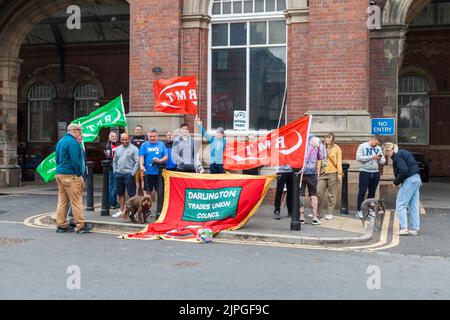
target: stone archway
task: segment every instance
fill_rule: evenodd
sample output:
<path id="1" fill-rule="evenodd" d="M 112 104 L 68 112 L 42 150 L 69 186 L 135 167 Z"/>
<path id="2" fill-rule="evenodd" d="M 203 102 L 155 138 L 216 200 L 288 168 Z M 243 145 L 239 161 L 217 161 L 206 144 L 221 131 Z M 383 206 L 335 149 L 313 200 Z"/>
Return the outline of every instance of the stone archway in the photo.
<path id="1" fill-rule="evenodd" d="M 33 28 L 37 24 L 41 21 L 59 11 L 65 11 L 68 6 L 73 4 L 73 0 L 39 0 L 33 1 L 17 0 L 15 1 L 4 1 L 0 7 L 0 106 L 0 187 L 5 186 L 15 186 L 20 184 L 20 171 L 17 165 L 17 115 L 18 83 L 21 62 L 19 58 L 19 52 L 22 44 L 26 36 Z M 124 3 L 124 0 L 102 0 L 101 3 L 115 4 L 116 3 Z M 93 0 L 81 0 L 78 4 L 98 4 L 99 1 Z"/>

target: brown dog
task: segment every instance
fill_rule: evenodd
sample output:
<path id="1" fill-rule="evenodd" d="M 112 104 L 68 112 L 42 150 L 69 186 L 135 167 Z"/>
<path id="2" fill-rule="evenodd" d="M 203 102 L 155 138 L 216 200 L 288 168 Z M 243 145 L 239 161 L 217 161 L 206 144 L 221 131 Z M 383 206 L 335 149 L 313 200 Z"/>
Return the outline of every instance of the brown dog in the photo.
<path id="1" fill-rule="evenodd" d="M 138 219 L 141 224 L 147 223 L 147 213 L 150 209 L 152 205 L 151 197 L 146 195 L 147 196 L 135 196 L 127 200 L 125 207 L 125 211 L 122 217 L 126 220 L 130 218 L 132 222 L 136 222 L 135 216 L 137 212 Z"/>

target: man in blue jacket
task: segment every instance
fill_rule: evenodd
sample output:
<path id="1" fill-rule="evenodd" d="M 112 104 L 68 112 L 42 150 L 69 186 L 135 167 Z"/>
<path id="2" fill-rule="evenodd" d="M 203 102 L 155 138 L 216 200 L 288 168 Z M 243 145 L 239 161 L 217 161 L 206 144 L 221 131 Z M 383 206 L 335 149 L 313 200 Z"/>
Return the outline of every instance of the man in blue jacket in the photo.
<path id="1" fill-rule="evenodd" d="M 397 151 L 396 145 L 392 143 L 385 143 L 383 147 L 385 156 L 392 158 L 395 178 L 394 183 L 395 186 L 400 186 L 396 201 L 396 209 L 400 225 L 399 235 L 418 235 L 420 228 L 420 216 L 419 205 L 421 180 L 420 175 L 420 169 L 411 152 L 401 149 Z M 408 228 L 407 214 L 409 208 L 409 224 L 410 228 Z"/>
<path id="2" fill-rule="evenodd" d="M 223 164 L 223 156 L 226 145 L 226 140 L 224 137 L 224 130 L 221 126 L 216 129 L 216 136 L 210 136 L 204 128 L 202 127 L 201 122 L 197 116 L 195 121 L 202 133 L 202 136 L 209 142 L 210 150 L 210 174 L 217 174 L 224 173 Z"/>
<path id="3" fill-rule="evenodd" d="M 55 157 L 56 163 L 56 179 L 58 187 L 58 195 L 57 216 L 56 220 L 58 233 L 69 232 L 85 233 L 90 232 L 92 226 L 84 223 L 84 212 L 82 200 L 84 184 L 84 177 L 86 170 L 86 166 L 83 152 L 79 145 L 78 140 L 82 132 L 81 126 L 74 124 L 70 124 L 67 129 L 67 133 L 60 140 L 56 146 L 56 153 Z M 76 226 L 74 229 L 67 224 L 67 209 L 69 202 L 71 204 Z"/>

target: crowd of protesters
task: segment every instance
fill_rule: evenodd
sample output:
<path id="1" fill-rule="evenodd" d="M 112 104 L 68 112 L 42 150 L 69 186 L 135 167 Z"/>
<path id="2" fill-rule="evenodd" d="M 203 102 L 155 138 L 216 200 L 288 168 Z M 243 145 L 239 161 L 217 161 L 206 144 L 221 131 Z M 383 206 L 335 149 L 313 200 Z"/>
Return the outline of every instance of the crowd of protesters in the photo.
<path id="1" fill-rule="evenodd" d="M 128 133 L 121 134 L 119 144 L 116 132 L 111 132 L 105 149 L 105 157 L 112 162 L 109 178 L 109 204 L 112 209 L 121 209 L 112 217 L 121 217 L 124 211 L 126 194 L 130 197 L 146 194 L 152 196 L 153 190 L 158 196 L 160 171 L 158 167 L 162 163 L 167 170 L 196 173 L 203 173 L 197 146 L 186 122 L 178 129 L 168 132 L 166 142 L 158 141 L 158 133 L 156 129 L 150 129 L 146 137 L 142 125 L 135 126 L 134 136 L 130 137 Z M 300 194 L 300 222 L 305 225 L 305 198 L 307 189 L 311 211 L 309 215 L 312 225 L 321 225 L 321 207 L 327 202 L 325 220 L 333 220 L 339 186 L 343 179 L 342 152 L 333 133 L 328 133 L 322 142 L 317 136 L 310 135 L 307 145 L 303 169 L 295 170 L 288 165 L 278 166 L 276 185 L 274 219 L 281 220 L 281 201 L 283 192 L 286 191 L 287 215 L 292 216 L 293 173 L 301 175 Z M 380 181 L 380 167 L 386 163 L 386 157 L 392 158 L 395 178 L 394 185 L 400 188 L 397 195 L 396 208 L 400 224 L 400 235 L 417 235 L 420 228 L 419 201 L 420 180 L 419 167 L 411 153 L 405 150 L 398 150 L 397 146 L 391 143 L 386 143 L 381 147 L 379 136 L 373 136 L 370 141 L 359 145 L 355 157 L 359 165 L 359 185 L 356 218 L 362 219 L 361 205 L 365 198 L 374 198 Z M 67 232 L 76 231 L 80 233 L 89 232 L 92 227 L 84 223 L 82 199 L 84 181 L 87 171 L 85 163 L 86 159 L 84 148 L 80 147 L 82 139 L 81 127 L 71 123 L 67 129 L 67 133 L 56 145 L 56 179 L 58 186 L 57 232 Z M 226 141 L 223 128 L 217 128 L 214 136 L 209 135 L 196 116 L 195 125 L 210 146 L 210 162 L 209 173 L 214 174 L 224 173 L 224 156 Z M 67 219 L 67 210 L 69 203 L 74 219 L 72 223 Z M 259 168 L 255 171 L 250 173 L 258 174 Z"/>

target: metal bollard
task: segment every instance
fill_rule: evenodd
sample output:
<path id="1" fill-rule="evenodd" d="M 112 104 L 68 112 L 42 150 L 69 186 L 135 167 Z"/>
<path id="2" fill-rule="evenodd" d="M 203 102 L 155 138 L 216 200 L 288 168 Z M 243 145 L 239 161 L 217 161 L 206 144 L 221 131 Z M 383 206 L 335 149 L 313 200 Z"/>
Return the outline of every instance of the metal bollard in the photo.
<path id="1" fill-rule="evenodd" d="M 351 165 L 347 163 L 343 163 L 342 165 L 344 176 L 343 175 L 342 186 L 341 203 L 341 207 L 340 214 L 344 214 L 348 215 L 349 214 L 348 205 L 348 171 L 350 166 Z"/>
<path id="2" fill-rule="evenodd" d="M 86 210 L 89 211 L 94 211 L 94 168 L 95 162 L 93 161 L 86 161 L 86 165 L 88 169 L 87 182 L 87 195 Z"/>
<path id="3" fill-rule="evenodd" d="M 300 177 L 298 170 L 294 170 L 294 174 L 292 176 L 292 212 L 290 228 L 291 231 L 300 231 L 301 229 L 300 216 Z"/>
<path id="4" fill-rule="evenodd" d="M 108 216 L 110 215 L 109 210 L 109 172 L 111 164 L 111 160 L 103 160 L 101 162 L 103 169 L 103 180 L 102 197 L 102 201 L 101 216 Z"/>
<path id="5" fill-rule="evenodd" d="M 156 218 L 159 218 L 159 216 L 162 210 L 164 197 L 164 179 L 162 175 L 162 171 L 165 169 L 166 165 L 166 163 L 158 163 L 159 182 L 158 183 L 158 194 L 157 205 Z"/>

